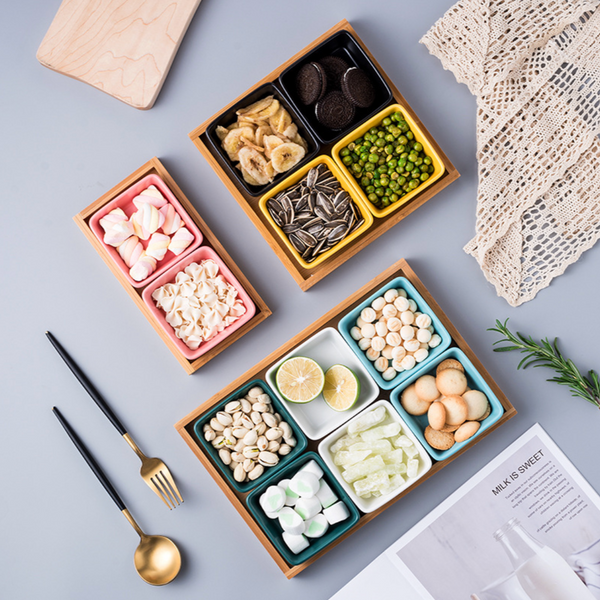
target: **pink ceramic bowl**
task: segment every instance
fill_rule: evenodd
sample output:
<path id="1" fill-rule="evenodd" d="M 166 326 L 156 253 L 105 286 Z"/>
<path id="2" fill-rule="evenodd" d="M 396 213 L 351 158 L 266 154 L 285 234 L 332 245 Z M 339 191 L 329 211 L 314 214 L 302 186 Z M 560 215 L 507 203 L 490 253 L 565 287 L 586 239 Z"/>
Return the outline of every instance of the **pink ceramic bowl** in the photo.
<path id="1" fill-rule="evenodd" d="M 196 250 L 152 282 L 142 293 L 143 300 L 157 321 L 187 359 L 194 360 L 208 351 L 251 319 L 255 315 L 256 307 L 242 286 L 213 249 L 204 245 Z M 167 322 L 165 312 L 157 306 L 152 297 L 153 292 L 160 287 L 168 283 L 174 282 L 176 275 L 194 262 L 200 262 L 210 258 L 219 266 L 219 272 L 229 284 L 233 286 L 238 292 L 238 297 L 246 308 L 246 313 L 207 342 L 203 342 L 196 350 L 192 350 L 180 339 L 176 336 L 175 331 Z"/>
<path id="2" fill-rule="evenodd" d="M 202 233 L 165 183 L 158 175 L 150 174 L 138 181 L 101 209 L 92 215 L 89 224 L 95 235 L 132 286 L 138 288 L 144 287 L 199 246 L 203 239 Z M 105 244 L 104 239 L 104 231 L 98 222 L 108 213 L 117 208 L 121 208 L 129 218 L 137 209 L 131 200 L 151 185 L 155 185 L 165 198 L 175 209 L 184 223 L 186 228 L 193 234 L 195 239 L 185 251 L 178 256 L 169 251 L 162 260 L 158 262 L 156 271 L 139 283 L 130 277 L 129 269 L 122 259 L 115 247 Z M 140 240 L 145 249 L 149 241 Z"/>

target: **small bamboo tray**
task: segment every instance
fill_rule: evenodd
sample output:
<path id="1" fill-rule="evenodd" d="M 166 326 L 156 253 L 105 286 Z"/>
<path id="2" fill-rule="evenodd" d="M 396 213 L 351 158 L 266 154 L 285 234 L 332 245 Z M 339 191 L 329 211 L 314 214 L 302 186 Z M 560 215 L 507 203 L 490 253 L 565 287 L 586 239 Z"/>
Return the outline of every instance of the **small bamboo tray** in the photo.
<path id="1" fill-rule="evenodd" d="M 191 374 L 271 315 L 271 311 L 197 212 L 162 164 L 158 158 L 153 158 L 74 217 L 76 223 L 121 284 L 188 374 Z M 163 330 L 143 301 L 142 296 L 145 287 L 136 288 L 132 286 L 90 228 L 89 221 L 93 214 L 139 180 L 150 174 L 156 174 L 163 180 L 200 230 L 203 236 L 202 246 L 209 246 L 217 253 L 249 295 L 256 307 L 256 313 L 248 322 L 228 336 L 220 343 L 195 360 L 187 359 Z"/>
<path id="2" fill-rule="evenodd" d="M 407 102 L 360 39 L 348 21 L 343 20 L 303 49 L 229 104 L 221 111 L 211 117 L 188 135 L 283 263 L 302 290 L 306 291 L 353 256 L 425 203 L 460 176 L 458 171 L 446 156 Z M 400 103 L 416 123 L 433 148 L 438 154 L 445 168 L 445 172 L 439 180 L 416 195 L 408 202 L 384 218 L 378 218 L 366 232 L 318 266 L 308 270 L 301 266 L 277 234 L 259 207 L 260 196 L 256 197 L 251 196 L 234 182 L 228 174 L 222 158 L 215 153 L 207 139 L 207 130 L 211 123 L 231 107 L 262 85 L 277 80 L 284 70 L 335 33 L 342 30 L 347 31 L 355 38 L 391 89 L 393 97 L 390 104 Z M 334 144 L 319 145 L 319 155 L 324 154 L 331 156 L 331 150 Z"/>
<path id="3" fill-rule="evenodd" d="M 405 260 L 400 260 L 290 340 L 177 423 L 175 427 L 264 546 L 288 579 L 292 578 L 358 529 L 370 521 L 404 496 L 450 463 L 516 414 L 516 410 L 486 370 L 482 364 L 427 290 Z M 501 418 L 496 423 L 476 437 L 466 446 L 444 461 L 434 463 L 428 473 L 403 492 L 375 511 L 367 514 L 362 514 L 357 524 L 350 530 L 321 551 L 302 564 L 295 566 L 288 564 L 253 518 L 244 501 L 247 494 L 238 492 L 230 486 L 194 436 L 194 424 L 212 407 L 250 381 L 259 378 L 266 381 L 266 372 L 275 363 L 305 340 L 326 327 L 336 327 L 342 317 L 387 283 L 400 276 L 407 278 L 415 287 L 452 337 L 453 346 L 460 348 L 467 356 L 503 406 L 504 412 Z M 309 440 L 307 451 L 316 451 L 320 440 Z M 389 399 L 392 390 L 380 390 L 378 398 Z"/>

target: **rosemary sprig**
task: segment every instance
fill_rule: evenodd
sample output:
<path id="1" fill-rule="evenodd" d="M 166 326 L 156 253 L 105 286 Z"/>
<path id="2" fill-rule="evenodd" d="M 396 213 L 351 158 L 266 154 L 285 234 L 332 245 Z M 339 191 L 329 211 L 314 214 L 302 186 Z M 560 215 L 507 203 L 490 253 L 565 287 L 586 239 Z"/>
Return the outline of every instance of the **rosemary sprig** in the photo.
<path id="1" fill-rule="evenodd" d="M 557 344 L 557 337 L 552 344 L 547 339 L 541 339 L 540 343 L 535 342 L 531 336 L 527 337 L 518 332 L 514 335 L 507 327 L 508 319 L 503 323 L 496 319 L 496 326 L 487 330 L 501 334 L 504 339 L 497 340 L 494 344 L 504 343 L 509 344 L 493 349 L 497 352 L 518 351 L 526 355 L 520 362 L 517 368 L 524 369 L 530 366 L 550 368 L 555 371 L 556 376 L 547 380 L 569 387 L 573 396 L 582 398 L 600 408 L 600 378 L 594 370 L 589 371 L 587 377 L 581 373 L 572 360 L 565 358 L 559 350 Z"/>

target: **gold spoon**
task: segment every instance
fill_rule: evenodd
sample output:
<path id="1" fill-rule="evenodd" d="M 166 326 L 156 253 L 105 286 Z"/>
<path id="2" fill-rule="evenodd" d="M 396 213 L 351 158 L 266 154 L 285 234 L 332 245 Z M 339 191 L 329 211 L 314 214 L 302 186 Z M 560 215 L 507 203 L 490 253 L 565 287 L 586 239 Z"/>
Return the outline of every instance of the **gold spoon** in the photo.
<path id="1" fill-rule="evenodd" d="M 140 542 L 134 554 L 134 564 L 138 573 L 143 580 L 152 585 L 164 585 L 172 581 L 178 575 L 181 565 L 181 557 L 177 546 L 168 537 L 153 535 L 146 535 L 139 526 L 108 479 L 84 444 L 57 408 L 53 407 L 53 412 L 87 463 L 108 493 L 140 537 Z"/>

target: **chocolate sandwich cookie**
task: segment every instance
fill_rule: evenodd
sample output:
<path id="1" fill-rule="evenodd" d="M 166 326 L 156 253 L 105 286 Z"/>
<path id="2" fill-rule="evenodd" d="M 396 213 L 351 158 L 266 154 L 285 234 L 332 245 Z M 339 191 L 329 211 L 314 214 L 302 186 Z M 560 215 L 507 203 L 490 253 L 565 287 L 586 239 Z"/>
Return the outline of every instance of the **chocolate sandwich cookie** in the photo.
<path id="1" fill-rule="evenodd" d="M 325 93 L 327 85 L 327 78 L 324 70 L 317 62 L 311 62 L 302 66 L 297 75 L 296 80 L 296 92 L 301 102 L 306 105 L 310 105 L 320 100 Z"/>
<path id="2" fill-rule="evenodd" d="M 375 89 L 370 79 L 364 71 L 356 67 L 351 67 L 343 74 L 341 82 L 341 89 L 348 100 L 354 105 L 360 108 L 368 108 L 375 100 Z"/>
<path id="3" fill-rule="evenodd" d="M 351 123 L 355 115 L 355 108 L 346 98 L 342 92 L 338 91 L 332 91 L 325 95 L 316 105 L 315 112 L 317 120 L 323 125 L 331 129 L 341 129 Z"/>
<path id="4" fill-rule="evenodd" d="M 340 57 L 334 56 L 327 56 L 319 60 L 319 63 L 325 72 L 327 79 L 328 91 L 337 90 L 341 90 L 341 80 L 344 73 L 348 70 L 349 66 L 347 62 Z"/>

